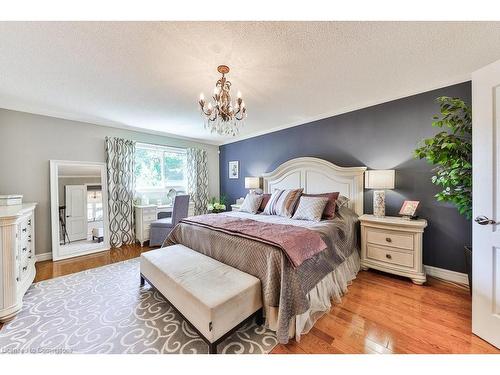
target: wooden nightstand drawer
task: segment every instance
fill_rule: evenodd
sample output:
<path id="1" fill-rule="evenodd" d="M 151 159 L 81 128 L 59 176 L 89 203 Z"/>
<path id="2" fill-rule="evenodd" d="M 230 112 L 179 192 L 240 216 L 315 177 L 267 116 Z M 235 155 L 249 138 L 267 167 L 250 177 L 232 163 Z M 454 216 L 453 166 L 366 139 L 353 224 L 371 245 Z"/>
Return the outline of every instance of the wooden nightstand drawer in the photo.
<path id="1" fill-rule="evenodd" d="M 390 249 L 386 247 L 381 247 L 371 244 L 367 244 L 367 257 L 374 260 L 383 262 L 402 266 L 412 268 L 414 267 L 414 254 L 411 252 L 399 251 Z"/>
<path id="2" fill-rule="evenodd" d="M 384 246 L 388 246 L 410 250 L 414 250 L 414 241 L 413 234 L 408 234 L 401 232 L 392 231 L 380 229 L 371 229 L 371 228 L 367 230 L 367 242 L 370 243 Z"/>

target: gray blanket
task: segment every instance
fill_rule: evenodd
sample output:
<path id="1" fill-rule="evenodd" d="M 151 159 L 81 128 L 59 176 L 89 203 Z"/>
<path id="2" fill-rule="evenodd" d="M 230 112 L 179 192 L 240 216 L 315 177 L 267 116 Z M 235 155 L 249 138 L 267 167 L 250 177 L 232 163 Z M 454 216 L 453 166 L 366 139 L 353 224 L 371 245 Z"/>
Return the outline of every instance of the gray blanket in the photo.
<path id="1" fill-rule="evenodd" d="M 341 208 L 336 217 L 332 220 L 323 221 L 316 223 L 259 215 L 252 215 L 257 220 L 279 222 L 286 224 L 304 226 L 318 232 L 327 245 L 327 249 L 305 261 L 299 267 L 294 268 L 283 252 L 278 248 L 247 238 L 232 235 L 207 228 L 186 223 L 180 223 L 174 228 L 165 241 L 164 246 L 176 244 L 182 244 L 192 249 L 256 277 L 260 279 L 263 290 L 263 303 L 265 307 L 274 307 L 278 309 L 278 319 L 277 336 L 280 343 L 288 343 L 290 319 L 309 310 L 308 292 L 319 282 L 345 260 L 355 251 L 359 251 L 358 237 L 359 233 L 358 216 L 347 208 Z M 232 216 L 239 213 L 231 213 Z M 248 218 L 248 214 L 243 217 Z"/>

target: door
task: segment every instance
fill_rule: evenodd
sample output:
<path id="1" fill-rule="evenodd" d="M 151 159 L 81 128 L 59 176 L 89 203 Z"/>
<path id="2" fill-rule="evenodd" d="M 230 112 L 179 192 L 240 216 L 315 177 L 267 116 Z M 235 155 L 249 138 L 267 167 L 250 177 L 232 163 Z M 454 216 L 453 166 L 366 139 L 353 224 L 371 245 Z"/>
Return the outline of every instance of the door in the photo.
<path id="1" fill-rule="evenodd" d="M 85 185 L 65 185 L 66 222 L 66 227 L 70 241 L 74 241 L 87 239 L 87 190 Z"/>
<path id="2" fill-rule="evenodd" d="M 475 219 L 473 225 L 473 290 L 472 313 L 472 332 L 499 348 L 500 346 L 500 174 L 500 60 L 473 73 L 472 78 L 473 142 L 473 215 Z"/>

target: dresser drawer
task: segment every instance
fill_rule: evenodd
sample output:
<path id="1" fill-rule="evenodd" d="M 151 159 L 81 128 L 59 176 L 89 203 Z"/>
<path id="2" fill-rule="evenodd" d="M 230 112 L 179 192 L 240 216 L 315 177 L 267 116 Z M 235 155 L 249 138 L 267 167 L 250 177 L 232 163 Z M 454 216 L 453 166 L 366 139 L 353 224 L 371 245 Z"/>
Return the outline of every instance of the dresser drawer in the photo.
<path id="1" fill-rule="evenodd" d="M 402 232 L 393 231 L 380 229 L 375 229 L 369 228 L 366 235 L 367 237 L 367 242 L 370 243 L 384 246 L 388 246 L 400 248 L 409 250 L 413 250 L 414 246 L 414 241 L 413 234 L 409 234 Z"/>
<path id="2" fill-rule="evenodd" d="M 386 263 L 398 265 L 406 267 L 413 268 L 414 264 L 414 256 L 413 252 L 407 252 L 394 250 L 388 247 L 381 247 L 371 244 L 367 244 L 367 258 L 368 258 Z"/>

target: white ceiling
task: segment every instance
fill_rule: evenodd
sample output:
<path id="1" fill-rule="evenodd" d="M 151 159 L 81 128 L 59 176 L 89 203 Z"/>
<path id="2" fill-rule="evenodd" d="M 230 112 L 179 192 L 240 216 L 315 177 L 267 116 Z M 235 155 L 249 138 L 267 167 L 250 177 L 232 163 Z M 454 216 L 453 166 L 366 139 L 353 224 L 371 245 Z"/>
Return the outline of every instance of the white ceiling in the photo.
<path id="1" fill-rule="evenodd" d="M 221 64 L 229 64 L 233 89 L 242 91 L 248 110 L 248 118 L 239 139 L 294 125 L 470 79 L 470 72 L 500 58 L 500 23 L 442 22 L 123 22 L 0 22 L 0 107 L 118 127 L 129 127 L 202 140 L 218 144 L 234 140 L 212 135 L 204 130 L 197 104 L 199 93 L 210 94 L 218 77 L 216 67 Z"/>

